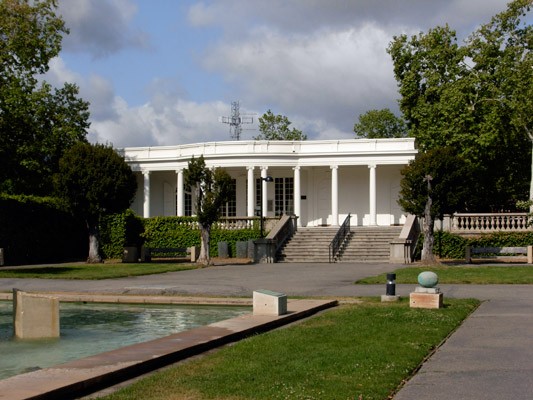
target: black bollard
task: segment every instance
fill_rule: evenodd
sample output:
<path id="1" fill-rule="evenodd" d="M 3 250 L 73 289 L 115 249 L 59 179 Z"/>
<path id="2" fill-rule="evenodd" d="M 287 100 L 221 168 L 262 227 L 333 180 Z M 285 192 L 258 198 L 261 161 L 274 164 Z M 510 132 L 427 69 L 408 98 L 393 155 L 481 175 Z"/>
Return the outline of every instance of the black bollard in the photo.
<path id="1" fill-rule="evenodd" d="M 386 288 L 386 295 L 389 296 L 395 296 L 395 286 L 396 274 L 394 273 L 388 273 L 386 276 L 387 281 Z"/>

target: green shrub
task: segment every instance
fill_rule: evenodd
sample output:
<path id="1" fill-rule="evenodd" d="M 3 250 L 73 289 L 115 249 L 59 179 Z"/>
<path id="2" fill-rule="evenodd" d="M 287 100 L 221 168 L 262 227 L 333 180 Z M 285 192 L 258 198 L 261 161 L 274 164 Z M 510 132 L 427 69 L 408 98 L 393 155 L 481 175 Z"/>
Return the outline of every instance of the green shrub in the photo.
<path id="1" fill-rule="evenodd" d="M 236 257 L 236 241 L 245 241 L 258 239 L 260 235 L 260 231 L 257 229 L 226 230 L 220 229 L 213 229 L 211 233 L 211 237 L 210 256 L 214 257 L 218 255 L 218 249 L 217 242 L 228 242 L 228 246 L 229 252 L 230 257 Z"/>
<path id="2" fill-rule="evenodd" d="M 145 241 L 145 245 L 149 247 L 159 247 L 163 248 L 176 247 L 182 247 L 182 248 L 199 245 L 200 241 L 200 234 L 197 225 L 196 217 L 152 217 L 144 220 L 144 232 L 142 235 Z"/>
<path id="3" fill-rule="evenodd" d="M 142 236 L 144 237 L 146 246 L 153 247 L 183 247 L 200 246 L 201 242 L 200 231 L 195 217 L 155 217 L 144 220 L 144 226 L 145 230 Z M 218 248 L 217 243 L 223 241 L 228 242 L 228 246 L 230 255 L 234 256 L 236 252 L 236 242 L 259 238 L 260 231 L 257 229 L 226 230 L 222 229 L 214 228 L 211 231 L 210 256 L 215 258 L 218 254 Z"/>
<path id="4" fill-rule="evenodd" d="M 451 259 L 457 259 L 464 258 L 465 250 L 465 246 L 467 246 L 468 240 L 460 235 L 453 234 L 449 232 L 445 231 L 436 231 L 435 234 L 434 253 L 442 258 Z"/>
<path id="5" fill-rule="evenodd" d="M 470 246 L 479 247 L 521 247 L 531 245 L 533 245 L 533 232 L 498 232 L 491 234 L 487 235 L 483 235 L 479 237 L 470 239 L 469 244 Z"/>
<path id="6" fill-rule="evenodd" d="M 533 245 L 533 232 L 497 232 L 489 234 L 483 234 L 476 237 L 465 237 L 445 231 L 435 231 L 434 253 L 442 258 L 449 259 L 463 259 L 465 256 L 465 246 L 482 247 L 524 247 L 529 245 Z M 421 236 L 419 242 L 420 248 L 424 238 Z"/>
<path id="7" fill-rule="evenodd" d="M 142 235 L 144 231 L 143 219 L 135 214 L 132 210 L 129 209 L 122 213 L 104 216 L 100 222 L 100 227 L 101 251 L 104 258 L 121 258 L 123 253 L 123 248 L 127 246 L 131 246 L 140 248 L 144 241 Z"/>
<path id="8" fill-rule="evenodd" d="M 56 262 L 62 262 L 85 259 L 88 251 L 88 236 L 84 222 L 77 219 L 69 212 L 63 202 L 57 198 L 28 196 L 13 196 L 2 194 L 0 198 L 0 245 L 5 251 L 5 264 L 10 265 L 30 264 Z"/>

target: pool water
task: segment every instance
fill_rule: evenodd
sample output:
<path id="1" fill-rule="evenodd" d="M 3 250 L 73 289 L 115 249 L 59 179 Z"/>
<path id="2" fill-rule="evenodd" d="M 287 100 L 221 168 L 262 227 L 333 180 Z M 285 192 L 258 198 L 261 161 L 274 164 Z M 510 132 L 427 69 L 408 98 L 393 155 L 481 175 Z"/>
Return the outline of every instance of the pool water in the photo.
<path id="1" fill-rule="evenodd" d="M 60 339 L 18 340 L 13 337 L 12 302 L 0 301 L 0 379 L 66 362 L 137 343 L 148 341 L 175 333 L 227 319 L 251 312 L 251 307 L 182 305 L 143 305 L 84 303 L 60 303 Z"/>

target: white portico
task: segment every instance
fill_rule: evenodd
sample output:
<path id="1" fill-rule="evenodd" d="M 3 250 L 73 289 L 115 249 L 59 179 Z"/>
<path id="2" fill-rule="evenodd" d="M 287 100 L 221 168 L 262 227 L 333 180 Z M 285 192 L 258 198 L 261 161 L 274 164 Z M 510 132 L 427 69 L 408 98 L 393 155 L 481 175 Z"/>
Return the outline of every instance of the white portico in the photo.
<path id="1" fill-rule="evenodd" d="M 224 168 L 233 178 L 234 199 L 226 204 L 222 212 L 225 216 L 255 216 L 261 201 L 264 216 L 272 217 L 284 214 L 298 215 L 299 226 L 339 225 L 349 213 L 352 217 L 352 225 L 370 226 L 403 224 L 404 216 L 397 203 L 401 175 L 400 170 L 414 158 L 417 152 L 413 138 L 395 139 L 313 140 L 307 141 L 228 141 L 169 146 L 124 148 L 123 152 L 126 161 L 138 177 L 138 191 L 132 206 L 133 210 L 144 217 L 194 215 L 194 195 L 184 184 L 184 172 L 191 158 L 203 155 L 207 166 Z M 273 181 L 269 183 L 261 179 L 271 175 Z"/>

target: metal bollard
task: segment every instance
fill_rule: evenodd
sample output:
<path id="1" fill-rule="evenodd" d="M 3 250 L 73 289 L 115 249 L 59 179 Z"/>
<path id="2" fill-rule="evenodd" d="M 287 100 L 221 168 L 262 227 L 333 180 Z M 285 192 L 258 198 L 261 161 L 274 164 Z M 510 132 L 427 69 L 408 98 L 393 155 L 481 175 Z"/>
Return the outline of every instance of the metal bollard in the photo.
<path id="1" fill-rule="evenodd" d="M 389 296 L 395 296 L 396 274 L 394 273 L 388 273 L 386 276 L 387 281 L 386 288 L 386 295 Z"/>

